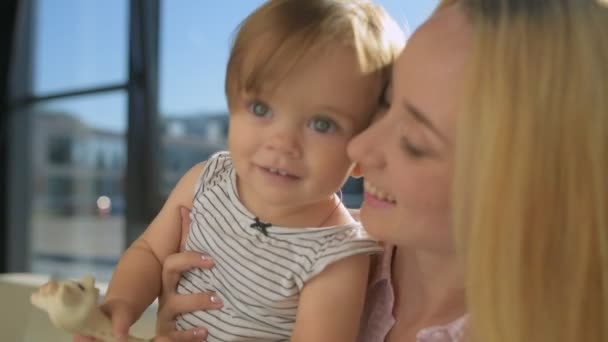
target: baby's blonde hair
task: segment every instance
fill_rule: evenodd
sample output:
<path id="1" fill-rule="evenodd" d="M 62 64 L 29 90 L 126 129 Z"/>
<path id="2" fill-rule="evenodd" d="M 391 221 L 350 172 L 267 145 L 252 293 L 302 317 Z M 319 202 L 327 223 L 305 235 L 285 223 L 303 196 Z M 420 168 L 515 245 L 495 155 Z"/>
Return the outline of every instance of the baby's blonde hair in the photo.
<path id="1" fill-rule="evenodd" d="M 608 10 L 594 0 L 492 0 L 465 0 L 460 3 L 473 25 L 475 51 L 470 66 L 470 82 L 458 133 L 454 201 L 456 224 L 466 261 L 468 303 L 472 319 L 472 336 L 475 341 L 492 342 L 531 341 L 537 342 L 608 341 Z"/>
<path id="2" fill-rule="evenodd" d="M 388 76 L 388 69 L 399 54 L 405 42 L 404 32 L 394 20 L 379 6 L 370 1 L 363 0 L 270 0 L 249 15 L 240 25 L 235 38 L 228 62 L 225 89 L 230 106 L 242 91 L 257 92 L 269 82 L 275 86 L 298 62 L 307 53 L 332 46 L 343 46 L 353 48 L 363 73 L 381 72 L 384 76 Z"/>

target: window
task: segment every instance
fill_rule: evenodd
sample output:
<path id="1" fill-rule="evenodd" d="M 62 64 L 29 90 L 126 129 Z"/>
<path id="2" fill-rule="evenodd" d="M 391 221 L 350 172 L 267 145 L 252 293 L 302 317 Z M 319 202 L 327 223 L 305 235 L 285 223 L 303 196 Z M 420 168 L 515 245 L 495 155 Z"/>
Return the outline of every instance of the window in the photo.
<path id="1" fill-rule="evenodd" d="M 26 205 L 13 207 L 19 216 L 16 221 L 26 223 L 29 250 L 22 252 L 29 263 L 27 270 L 64 277 L 72 277 L 91 272 L 101 280 L 108 280 L 114 265 L 125 245 L 124 190 L 119 185 L 123 184 L 125 175 L 127 119 L 127 76 L 129 32 L 128 28 L 129 0 L 31 0 L 22 4 L 27 20 L 17 36 L 31 42 L 31 48 L 16 51 L 15 69 L 31 77 L 31 83 L 11 92 L 21 94 L 14 117 L 19 120 L 22 134 L 11 136 L 10 145 L 23 147 L 20 153 L 13 153 L 10 165 L 16 170 L 11 174 L 20 184 L 14 185 L 24 193 Z M 111 167 L 111 155 L 116 159 L 115 167 Z"/>
<path id="2" fill-rule="evenodd" d="M 33 136 L 30 153 L 32 169 L 31 176 L 35 183 L 48 184 L 47 187 L 33 189 L 30 226 L 32 271 L 44 273 L 53 273 L 62 278 L 93 272 L 101 279 L 107 280 L 114 264 L 108 262 L 105 268 L 97 264 L 93 270 L 86 269 L 98 260 L 117 260 L 123 249 L 125 236 L 125 222 L 122 204 L 124 197 L 123 189 L 113 186 L 121 183 L 125 175 L 125 167 L 110 167 L 111 154 L 126 156 L 126 98 L 123 91 L 81 96 L 68 96 L 60 99 L 36 103 L 32 108 Z M 37 151 L 43 151 L 46 145 L 49 151 L 47 158 Z M 110 241 L 106 245 L 101 241 Z"/>
<path id="3" fill-rule="evenodd" d="M 72 157 L 72 149 L 73 143 L 70 137 L 66 136 L 57 135 L 55 136 L 49 136 L 47 141 L 48 145 L 47 146 L 48 150 L 47 159 L 49 165 L 66 165 L 71 163 Z"/>
<path id="4" fill-rule="evenodd" d="M 10 127 L 18 128 L 10 133 L 9 194 L 10 230 L 22 239 L 9 238 L 13 264 L 20 265 L 14 271 L 31 271 L 70 277 L 93 274 L 101 281 L 107 281 L 124 247 L 144 228 L 159 207 L 150 198 L 166 196 L 185 171 L 214 152 L 226 148 L 228 113 L 224 95 L 224 74 L 233 32 L 243 18 L 264 0 L 232 1 L 168 0 L 23 0 L 15 42 L 14 66 L 20 82 L 12 85 Z M 438 1 L 417 2 L 398 0 L 379 0 L 400 20 L 415 28 L 430 12 Z M 343 188 L 345 204 L 358 207 L 362 188 L 360 181 L 351 181 Z"/>
<path id="5" fill-rule="evenodd" d="M 34 58 L 33 91 L 37 95 L 110 84 L 124 83 L 127 78 L 127 47 L 128 0 L 36 0 L 34 4 L 34 41 L 35 47 Z"/>

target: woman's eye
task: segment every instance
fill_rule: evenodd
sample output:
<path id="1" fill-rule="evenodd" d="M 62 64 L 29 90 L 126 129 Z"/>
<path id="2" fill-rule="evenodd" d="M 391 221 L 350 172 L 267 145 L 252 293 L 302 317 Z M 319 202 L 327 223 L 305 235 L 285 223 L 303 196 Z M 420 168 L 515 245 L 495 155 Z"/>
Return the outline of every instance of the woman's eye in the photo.
<path id="1" fill-rule="evenodd" d="M 401 146 L 404 151 L 405 151 L 414 158 L 422 158 L 428 155 L 427 151 L 424 150 L 416 146 L 409 142 L 409 141 L 406 137 L 402 137 L 401 140 Z"/>
<path id="2" fill-rule="evenodd" d="M 386 109 L 390 108 L 390 102 L 386 95 L 383 95 L 379 100 L 379 107 L 382 109 Z"/>
<path id="3" fill-rule="evenodd" d="M 271 113 L 269 106 L 261 102 L 257 101 L 253 102 L 249 105 L 249 111 L 256 116 L 261 117 L 265 117 L 270 115 Z"/>
<path id="4" fill-rule="evenodd" d="M 392 85 L 390 84 L 386 86 L 379 99 L 379 107 L 382 109 L 386 109 L 390 108 L 391 103 Z"/>
<path id="5" fill-rule="evenodd" d="M 336 127 L 336 124 L 331 120 L 327 119 L 317 118 L 318 119 L 314 119 L 310 122 L 309 127 L 320 133 L 327 133 L 335 131 Z"/>

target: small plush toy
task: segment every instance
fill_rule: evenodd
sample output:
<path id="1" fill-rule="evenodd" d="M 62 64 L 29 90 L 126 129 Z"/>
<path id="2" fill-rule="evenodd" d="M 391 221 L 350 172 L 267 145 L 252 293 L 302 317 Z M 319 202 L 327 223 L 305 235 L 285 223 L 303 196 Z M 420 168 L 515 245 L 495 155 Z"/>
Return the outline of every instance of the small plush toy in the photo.
<path id="1" fill-rule="evenodd" d="M 95 278 L 91 276 L 86 276 L 77 281 L 56 281 L 52 280 L 40 287 L 37 292 L 33 293 L 30 298 L 33 305 L 47 312 L 52 323 L 56 326 L 72 334 L 91 336 L 99 340 L 107 342 L 112 342 L 116 341 L 112 334 L 111 323 L 110 319 L 100 310 L 97 304 L 99 295 L 99 291 L 95 286 Z M 143 342 L 150 341 L 129 336 L 127 342 Z"/>

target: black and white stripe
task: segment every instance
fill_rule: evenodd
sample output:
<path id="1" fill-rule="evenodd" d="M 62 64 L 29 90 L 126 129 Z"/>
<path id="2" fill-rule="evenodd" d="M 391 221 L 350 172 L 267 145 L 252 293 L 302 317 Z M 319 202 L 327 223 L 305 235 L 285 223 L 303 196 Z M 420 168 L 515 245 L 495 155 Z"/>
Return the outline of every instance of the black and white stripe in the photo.
<path id="1" fill-rule="evenodd" d="M 294 326 L 299 294 L 307 280 L 315 276 L 331 263 L 352 255 L 374 253 L 382 250 L 377 243 L 367 236 L 359 224 L 312 229 L 279 227 L 274 226 L 267 228 L 268 236 L 250 226 L 255 217 L 239 201 L 236 189 L 236 175 L 228 152 L 219 152 L 209 159 L 196 186 L 192 214 L 192 221 L 186 245 L 186 250 L 205 251 L 215 260 L 215 266 L 209 270 L 196 269 L 184 274 L 178 286 L 178 293 L 197 293 L 214 290 L 222 299 L 225 305 L 221 310 L 199 311 L 178 317 L 177 325 L 181 330 L 203 325 L 209 332 L 207 341 L 288 341 Z"/>

